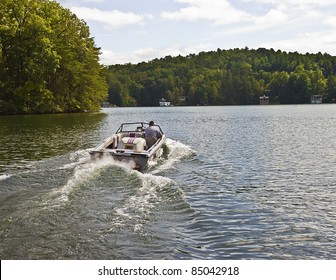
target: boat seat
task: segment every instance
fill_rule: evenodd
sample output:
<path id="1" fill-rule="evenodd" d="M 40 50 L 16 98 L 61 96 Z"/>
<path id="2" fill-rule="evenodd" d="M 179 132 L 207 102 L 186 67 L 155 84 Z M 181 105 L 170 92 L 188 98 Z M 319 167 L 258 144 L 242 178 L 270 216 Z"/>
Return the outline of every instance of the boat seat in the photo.
<path id="1" fill-rule="evenodd" d="M 114 135 L 112 139 L 111 138 L 112 142 L 107 146 L 107 149 L 113 149 L 117 148 L 118 142 L 119 142 L 118 140 L 118 136 Z"/>
<path id="2" fill-rule="evenodd" d="M 141 138 L 127 137 L 123 137 L 119 143 L 118 145 L 118 149 L 128 149 L 136 151 L 144 151 L 145 149 L 145 143 L 146 145 L 145 139 Z"/>
<path id="3" fill-rule="evenodd" d="M 128 137 L 137 138 L 143 138 L 144 134 L 141 132 L 129 132 Z"/>

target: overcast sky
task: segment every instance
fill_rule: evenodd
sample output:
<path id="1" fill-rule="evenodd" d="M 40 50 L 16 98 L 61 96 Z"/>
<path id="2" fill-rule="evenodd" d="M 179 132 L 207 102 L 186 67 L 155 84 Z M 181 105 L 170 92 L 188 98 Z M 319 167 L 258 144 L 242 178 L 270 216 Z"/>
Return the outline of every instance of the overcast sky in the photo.
<path id="1" fill-rule="evenodd" d="M 102 49 L 101 62 L 108 65 L 113 64 L 136 63 L 166 56 L 186 55 L 203 51 L 246 47 L 256 49 L 260 47 L 271 48 L 278 50 L 316 53 L 322 51 L 336 56 L 336 0 L 58 0 L 64 7 L 68 8 L 80 18 L 85 20 L 90 27 L 91 36 L 95 38 L 96 45 Z"/>

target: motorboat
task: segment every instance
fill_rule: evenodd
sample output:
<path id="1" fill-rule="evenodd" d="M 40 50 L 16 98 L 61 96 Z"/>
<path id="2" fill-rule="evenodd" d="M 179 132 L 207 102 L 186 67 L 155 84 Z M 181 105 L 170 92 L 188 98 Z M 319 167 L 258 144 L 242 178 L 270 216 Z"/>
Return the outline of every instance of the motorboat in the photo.
<path id="1" fill-rule="evenodd" d="M 92 148 L 89 152 L 92 158 L 97 158 L 105 156 L 112 156 L 114 160 L 130 163 L 132 168 L 141 171 L 147 166 L 149 162 L 161 157 L 163 154 L 163 146 L 166 140 L 166 137 L 159 125 L 151 126 L 156 130 L 161 133 L 162 137 L 160 138 L 147 138 L 145 134 L 145 130 L 149 125 L 149 123 L 143 122 L 135 122 L 133 123 L 123 123 L 112 136 L 107 138 L 93 149 Z"/>

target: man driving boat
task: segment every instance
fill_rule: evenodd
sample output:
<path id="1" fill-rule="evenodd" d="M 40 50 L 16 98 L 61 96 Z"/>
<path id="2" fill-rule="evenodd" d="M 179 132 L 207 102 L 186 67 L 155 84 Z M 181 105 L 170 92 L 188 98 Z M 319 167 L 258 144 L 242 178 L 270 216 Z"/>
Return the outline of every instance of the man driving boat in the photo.
<path id="1" fill-rule="evenodd" d="M 161 132 L 156 129 L 154 125 L 154 121 L 150 121 L 149 124 L 149 125 L 145 130 L 145 138 L 155 138 L 156 140 L 162 138 L 162 136 Z"/>

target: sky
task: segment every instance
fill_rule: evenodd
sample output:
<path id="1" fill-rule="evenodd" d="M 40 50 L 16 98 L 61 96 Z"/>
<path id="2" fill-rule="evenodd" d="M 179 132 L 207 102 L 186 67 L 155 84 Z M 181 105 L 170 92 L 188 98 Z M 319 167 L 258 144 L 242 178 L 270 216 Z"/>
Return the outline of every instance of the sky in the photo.
<path id="1" fill-rule="evenodd" d="M 106 65 L 146 62 L 159 57 L 196 54 L 202 51 L 210 51 L 219 49 L 248 48 L 252 49 L 263 48 L 286 51 L 296 51 L 300 53 L 328 53 L 336 56 L 336 0 L 57 0 L 63 7 L 68 8 L 80 18 L 86 21 L 90 28 L 91 35 L 95 40 L 96 46 L 101 48 L 100 62 Z"/>

